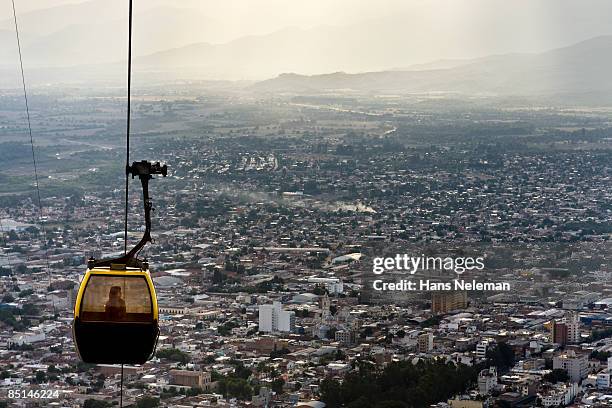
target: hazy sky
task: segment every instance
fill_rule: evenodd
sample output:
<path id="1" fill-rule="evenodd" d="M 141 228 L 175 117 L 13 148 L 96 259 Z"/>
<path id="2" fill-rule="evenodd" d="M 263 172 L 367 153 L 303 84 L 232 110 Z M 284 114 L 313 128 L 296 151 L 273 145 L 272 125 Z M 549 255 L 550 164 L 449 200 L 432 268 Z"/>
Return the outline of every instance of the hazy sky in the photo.
<path id="1" fill-rule="evenodd" d="M 167 6 L 197 10 L 204 16 L 223 22 L 227 27 L 227 40 L 247 35 L 268 33 L 289 26 L 308 28 L 323 25 L 345 25 L 392 16 L 406 15 L 406 24 L 410 24 L 421 15 L 441 14 L 456 22 L 461 22 L 462 27 L 470 26 L 463 23 L 472 21 L 477 22 L 475 29 L 482 30 L 482 21 L 490 21 L 492 30 L 502 21 L 522 21 L 508 37 L 515 35 L 519 38 L 524 30 L 530 33 L 537 29 L 544 35 L 560 35 L 565 38 L 574 35 L 612 32 L 609 23 L 612 19 L 612 1 L 606 0 L 306 0 L 148 0 L 134 0 L 135 12 L 160 6 Z M 19 11 L 24 12 L 66 4 L 85 3 L 77 0 L 15 0 Z M 106 7 L 116 9 L 117 18 L 121 18 L 122 7 L 127 4 L 127 0 L 102 0 Z M 448 27 L 430 27 L 430 32 L 423 33 L 434 37 L 437 31 L 443 31 Z M 9 12 L 10 1 L 4 1 L 0 13 Z M 486 32 L 478 31 L 476 35 L 486 36 Z"/>
<path id="2" fill-rule="evenodd" d="M 443 59 L 463 59 L 510 53 L 535 53 L 565 46 L 601 35 L 612 35 L 612 0 L 214 0 L 134 0 L 134 56 L 145 57 L 167 50 L 164 57 L 135 61 L 168 68 L 195 66 L 209 77 L 238 79 L 265 78 L 284 72 L 321 73 L 338 71 L 357 72 L 401 68 Z M 79 65 L 100 66 L 111 63 L 124 63 L 126 53 L 126 21 L 128 0 L 16 0 L 26 62 L 30 66 L 69 67 Z M 12 21 L 11 1 L 0 1 L 0 67 L 5 61 L 14 62 L 16 53 Z M 190 46 L 198 43 L 216 44 L 214 47 Z M 186 51 L 179 54 L 173 51 L 181 48 Z"/>

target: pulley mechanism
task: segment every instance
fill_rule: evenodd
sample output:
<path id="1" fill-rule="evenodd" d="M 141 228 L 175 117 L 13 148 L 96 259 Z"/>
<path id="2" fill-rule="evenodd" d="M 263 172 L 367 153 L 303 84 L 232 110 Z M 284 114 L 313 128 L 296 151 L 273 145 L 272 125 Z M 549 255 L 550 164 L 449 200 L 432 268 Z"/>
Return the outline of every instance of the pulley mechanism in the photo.
<path id="1" fill-rule="evenodd" d="M 110 267 L 114 265 L 121 265 L 121 267 L 132 267 L 144 270 L 149 269 L 146 260 L 137 259 L 137 255 L 147 243 L 152 241 L 151 234 L 151 211 L 154 210 L 152 206 L 152 202 L 149 195 L 149 181 L 153 179 L 153 175 L 158 175 L 167 176 L 167 165 L 162 165 L 158 162 L 152 163 L 144 160 L 139 162 L 133 162 L 131 166 L 126 166 L 126 175 L 131 175 L 133 180 L 136 176 L 140 179 L 143 191 L 143 199 L 145 222 L 145 231 L 143 236 L 136 246 L 124 255 L 118 258 L 98 260 L 90 258 L 88 262 L 88 269 L 92 269 L 98 267 Z"/>

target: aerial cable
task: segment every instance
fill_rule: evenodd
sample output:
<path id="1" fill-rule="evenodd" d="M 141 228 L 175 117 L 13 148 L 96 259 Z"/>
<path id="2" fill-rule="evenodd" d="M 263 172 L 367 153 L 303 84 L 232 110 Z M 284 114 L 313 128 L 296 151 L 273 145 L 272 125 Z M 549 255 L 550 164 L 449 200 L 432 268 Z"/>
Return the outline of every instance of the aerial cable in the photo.
<path id="1" fill-rule="evenodd" d="M 21 48 L 19 32 L 16 14 L 15 4 L 14 0 L 11 0 L 12 4 L 15 29 L 17 41 L 23 90 L 26 112 L 29 136 L 30 140 L 33 166 L 35 178 L 35 184 L 37 195 L 39 214 L 39 220 L 41 227 L 43 238 L 43 244 L 45 261 L 48 277 L 49 287 L 51 287 L 51 274 L 48 255 L 48 248 L 46 228 L 43 219 L 43 209 L 40 192 L 36 158 L 31 123 L 26 87 Z M 55 304 L 52 298 L 53 310 L 55 315 Z"/>
<path id="2" fill-rule="evenodd" d="M 131 73 L 132 51 L 131 52 L 132 44 L 132 0 L 129 0 L 129 11 L 128 34 L 128 52 L 127 75 L 127 108 L 126 131 L 126 163 L 125 186 L 125 209 L 124 232 L 124 255 L 127 255 L 128 235 L 128 204 L 129 182 L 129 173 L 128 169 L 130 165 L 130 127 L 131 105 Z"/>
<path id="3" fill-rule="evenodd" d="M 128 222 L 129 200 L 129 190 L 130 146 L 131 98 L 131 75 L 132 53 L 132 38 L 133 16 L 133 11 L 132 0 L 129 0 L 128 33 L 128 50 L 127 73 L 127 106 L 126 129 L 126 153 L 125 176 L 125 207 L 124 230 L 124 255 L 127 255 L 128 235 Z M 123 408 L 123 392 L 124 370 L 124 365 L 121 363 L 120 392 L 120 408 Z"/>

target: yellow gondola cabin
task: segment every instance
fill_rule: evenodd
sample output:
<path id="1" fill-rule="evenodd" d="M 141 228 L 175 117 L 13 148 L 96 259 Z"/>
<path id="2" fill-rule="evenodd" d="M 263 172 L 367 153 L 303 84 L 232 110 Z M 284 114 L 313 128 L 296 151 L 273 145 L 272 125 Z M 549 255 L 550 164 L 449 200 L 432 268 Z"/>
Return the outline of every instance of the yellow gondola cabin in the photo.
<path id="1" fill-rule="evenodd" d="M 144 364 L 153 354 L 159 333 L 158 318 L 158 307 L 154 286 L 148 270 L 141 270 L 137 268 L 127 268 L 123 265 L 114 264 L 109 267 L 96 267 L 87 271 L 80 286 L 75 305 L 73 329 L 76 347 L 79 355 L 84 362 L 98 364 L 105 363 Z"/>
<path id="2" fill-rule="evenodd" d="M 142 364 L 152 357 L 156 346 L 159 332 L 157 299 L 147 260 L 138 259 L 138 254 L 151 239 L 151 218 L 152 204 L 149 197 L 148 184 L 154 174 L 167 175 L 167 166 L 141 160 L 127 167 L 127 174 L 131 174 L 133 178 L 138 176 L 142 184 L 145 221 L 145 232 L 139 243 L 123 256 L 115 259 L 89 260 L 87 270 L 81 282 L 75 305 L 73 325 L 73 337 L 76 349 L 83 362 L 96 364 Z M 125 237 L 127 240 L 127 220 Z"/>

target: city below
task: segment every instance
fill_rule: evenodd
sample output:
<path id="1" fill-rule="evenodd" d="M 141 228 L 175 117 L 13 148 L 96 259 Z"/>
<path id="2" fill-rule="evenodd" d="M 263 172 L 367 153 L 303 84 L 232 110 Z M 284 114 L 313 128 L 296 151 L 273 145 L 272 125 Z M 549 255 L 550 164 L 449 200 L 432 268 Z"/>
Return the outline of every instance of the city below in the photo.
<path id="1" fill-rule="evenodd" d="M 379 407 L 612 407 L 612 272 L 610 268 L 612 112 L 606 109 L 527 107 L 519 102 L 420 95 L 370 97 L 366 94 L 287 95 L 265 96 L 231 88 L 211 91 L 195 83 L 186 88 L 176 85 L 139 91 L 132 102 L 134 130 L 131 157 L 167 163 L 170 174 L 151 183 L 153 241 L 141 254 L 149 263 L 158 298 L 161 330 L 153 359 L 140 366 L 122 366 L 84 364 L 77 355 L 72 336 L 73 307 L 88 259 L 117 256 L 123 252 L 124 170 L 123 98 L 111 92 L 89 95 L 50 88 L 34 92 L 31 100 L 42 204 L 40 217 L 21 109 L 19 93 L 0 96 L 0 182 L 0 402 L 6 407 L 116 407 L 121 390 L 125 407 Z M 481 259 L 483 268 L 461 272 L 422 268 L 407 272 L 395 266 L 375 274 L 376 259 L 408 255 Z M 130 182 L 129 248 L 139 240 L 145 228 L 138 182 Z"/>

